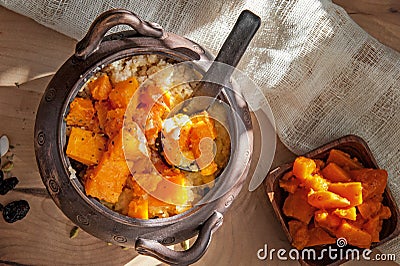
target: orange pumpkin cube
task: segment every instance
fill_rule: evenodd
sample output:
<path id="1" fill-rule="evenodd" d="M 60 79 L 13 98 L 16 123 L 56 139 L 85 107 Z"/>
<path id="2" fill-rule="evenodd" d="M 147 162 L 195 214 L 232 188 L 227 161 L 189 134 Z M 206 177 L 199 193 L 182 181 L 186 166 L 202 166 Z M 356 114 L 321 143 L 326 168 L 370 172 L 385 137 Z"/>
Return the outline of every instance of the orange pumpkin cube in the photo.
<path id="1" fill-rule="evenodd" d="M 132 77 L 124 81 L 119 82 L 115 84 L 114 89 L 109 93 L 109 97 L 111 104 L 113 108 L 126 108 L 128 105 L 137 88 L 139 87 L 139 84 L 136 78 Z"/>
<path id="2" fill-rule="evenodd" d="M 372 199 L 368 199 L 357 207 L 358 210 L 361 215 L 364 219 L 369 219 L 377 214 L 379 210 L 380 210 L 382 205 L 380 201 L 377 201 Z"/>
<path id="3" fill-rule="evenodd" d="M 349 182 L 351 181 L 350 174 L 345 170 L 338 166 L 336 163 L 332 162 L 331 161 L 326 167 L 321 170 L 321 172 L 324 178 L 325 178 L 332 182 Z"/>
<path id="4" fill-rule="evenodd" d="M 364 224 L 363 225 L 362 229 L 371 235 L 371 241 L 374 242 L 379 242 L 379 234 L 382 228 L 382 220 L 378 217 L 380 216 L 376 216 L 370 219 Z"/>
<path id="5" fill-rule="evenodd" d="M 304 189 L 299 189 L 293 194 L 289 194 L 289 195 L 286 199 L 283 206 L 283 212 L 286 216 L 295 218 L 307 224 L 309 223 L 314 214 L 315 208 L 312 207 L 307 201 L 307 191 Z"/>
<path id="6" fill-rule="evenodd" d="M 331 149 L 327 160 L 327 164 L 328 163 L 332 162 L 345 169 L 353 170 L 354 169 L 359 169 L 363 168 L 363 165 L 355 159 L 352 159 L 349 154 L 346 153 L 342 151 L 334 149 Z"/>
<path id="7" fill-rule="evenodd" d="M 109 142 L 108 149 L 103 155 L 98 165 L 88 177 L 85 186 L 86 194 L 102 200 L 104 200 L 110 203 L 116 203 L 126 181 L 130 175 L 130 171 L 124 157 L 124 153 L 122 147 L 122 132 L 121 132 Z"/>
<path id="8" fill-rule="evenodd" d="M 106 116 L 105 127 L 104 129 L 106 134 L 111 138 L 115 137 L 121 130 L 123 126 L 124 121 L 125 109 L 119 108 L 116 109 L 108 111 Z"/>
<path id="9" fill-rule="evenodd" d="M 329 191 L 311 191 L 308 195 L 308 202 L 310 205 L 320 209 L 327 209 L 350 207 L 350 202 L 349 200 L 334 193 Z"/>
<path id="10" fill-rule="evenodd" d="M 383 194 L 386 187 L 388 175 L 386 171 L 381 169 L 361 169 L 359 170 L 354 170 L 350 171 L 351 176 L 353 180 L 358 181 L 362 183 L 363 190 L 362 192 L 363 196 L 363 200 L 365 200 L 374 197 L 374 196 Z"/>
<path id="11" fill-rule="evenodd" d="M 324 229 L 333 234 L 340 225 L 342 221 L 342 219 L 335 215 L 325 210 L 319 210 L 315 212 L 314 217 L 315 225 L 320 227 Z"/>
<path id="12" fill-rule="evenodd" d="M 66 153 L 69 157 L 77 161 L 89 166 L 98 164 L 106 148 L 107 139 L 99 135 L 87 130 L 82 129 L 77 127 L 73 127 L 70 134 L 67 146 Z"/>
<path id="13" fill-rule="evenodd" d="M 362 248 L 369 248 L 371 244 L 372 240 L 372 238 L 370 234 L 355 226 L 343 220 L 341 225 L 337 229 L 335 234 L 337 238 L 344 238 L 346 239 L 348 244 Z"/>
<path id="14" fill-rule="evenodd" d="M 309 239 L 306 245 L 307 246 L 313 246 L 329 244 L 334 244 L 336 241 L 336 239 L 328 234 L 325 230 L 320 227 L 314 227 L 309 230 Z"/>
<path id="15" fill-rule="evenodd" d="M 292 242 L 291 244 L 296 248 L 300 250 L 304 248 L 307 244 L 309 242 L 310 236 L 308 231 L 307 224 L 304 223 L 296 220 L 292 220 L 288 222 L 289 228 L 289 232 L 292 238 Z"/>
<path id="16" fill-rule="evenodd" d="M 105 133 L 105 129 L 107 120 L 107 114 L 110 109 L 111 111 L 111 107 L 110 104 L 106 101 L 96 101 L 94 107 L 96 111 L 97 117 L 99 122 L 99 126 L 101 130 Z"/>
<path id="17" fill-rule="evenodd" d="M 299 180 L 303 182 L 313 174 L 316 170 L 316 163 L 312 159 L 301 156 L 295 159 L 293 167 L 293 173 Z"/>
<path id="18" fill-rule="evenodd" d="M 340 218 L 348 219 L 349 220 L 356 221 L 357 216 L 356 212 L 356 208 L 354 207 L 350 207 L 348 208 L 337 209 L 332 212 L 332 213 L 336 215 Z"/>
<path id="19" fill-rule="evenodd" d="M 350 201 L 350 206 L 355 206 L 360 205 L 363 201 L 362 192 L 363 190 L 361 182 L 348 182 L 346 183 L 331 183 L 329 186 L 329 191 L 330 191 Z"/>
<path id="20" fill-rule="evenodd" d="M 70 104 L 70 110 L 66 118 L 66 123 L 70 126 L 89 127 L 95 114 L 95 110 L 92 103 L 90 99 L 79 98 L 75 98 Z"/>
<path id="21" fill-rule="evenodd" d="M 87 85 L 92 96 L 95 100 L 99 100 L 99 101 L 108 99 L 109 93 L 111 92 L 112 88 L 108 75 L 105 74 L 100 76 L 95 79 L 90 81 Z"/>

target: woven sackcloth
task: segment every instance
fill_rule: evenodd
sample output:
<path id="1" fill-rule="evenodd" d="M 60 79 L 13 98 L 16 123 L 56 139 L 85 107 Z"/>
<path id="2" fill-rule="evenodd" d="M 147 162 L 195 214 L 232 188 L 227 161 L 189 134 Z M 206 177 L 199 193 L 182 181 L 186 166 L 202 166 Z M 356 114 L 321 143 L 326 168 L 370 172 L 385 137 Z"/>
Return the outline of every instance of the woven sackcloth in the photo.
<path id="1" fill-rule="evenodd" d="M 348 16 L 344 10 L 328 0 L 293 0 L 277 1 L 229 0 L 225 1 L 203 0 L 132 0 L 84 0 L 80 1 L 66 0 L 0 0 L 3 6 L 32 18 L 40 23 L 76 39 L 81 39 L 86 32 L 90 24 L 101 12 L 114 8 L 126 8 L 136 13 L 145 20 L 157 22 L 167 30 L 187 37 L 197 42 L 214 53 L 218 51 L 241 11 L 245 9 L 250 9 L 262 18 L 262 25 L 241 62 L 239 67 L 258 84 L 268 99 L 274 115 L 278 134 L 282 142 L 293 152 L 301 154 L 346 134 L 355 134 L 365 138 L 381 166 L 389 171 L 389 185 L 398 203 L 400 202 L 400 54 L 380 43 L 364 31 Z M 382 246 L 381 251 L 387 253 L 395 253 L 399 262 L 400 256 L 400 243 L 398 238 Z"/>

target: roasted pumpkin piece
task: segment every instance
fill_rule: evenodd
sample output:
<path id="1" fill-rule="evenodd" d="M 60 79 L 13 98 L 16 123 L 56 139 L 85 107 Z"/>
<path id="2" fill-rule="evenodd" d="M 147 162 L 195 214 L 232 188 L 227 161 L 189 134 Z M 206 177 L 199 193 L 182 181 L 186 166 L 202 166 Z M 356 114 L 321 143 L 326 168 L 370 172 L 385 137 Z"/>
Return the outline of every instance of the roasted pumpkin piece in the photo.
<path id="1" fill-rule="evenodd" d="M 125 161 L 117 160 L 117 161 L 110 159 L 110 155 L 107 151 L 103 156 L 100 162 L 91 175 L 87 179 L 85 183 L 85 190 L 87 195 L 103 200 L 112 204 L 116 203 L 122 191 L 124 185 L 130 173 Z"/>
<path id="2" fill-rule="evenodd" d="M 378 217 L 380 216 L 376 216 L 366 221 L 368 222 L 364 223 L 362 229 L 371 235 L 372 242 L 379 242 L 379 234 L 382 228 L 382 220 Z"/>
<path id="3" fill-rule="evenodd" d="M 312 159 L 301 156 L 295 159 L 293 167 L 293 173 L 299 180 L 303 182 L 313 174 L 316 170 L 316 163 Z"/>
<path id="4" fill-rule="evenodd" d="M 285 190 L 286 191 L 293 194 L 296 191 L 300 184 L 300 181 L 294 176 L 292 171 L 290 171 L 284 175 L 279 181 L 279 186 Z"/>
<path id="5" fill-rule="evenodd" d="M 127 80 L 116 83 L 113 90 L 109 93 L 109 99 L 113 108 L 121 108 L 126 109 L 131 99 L 139 85 L 138 80 L 134 77 L 132 77 L 128 79 Z"/>
<path id="6" fill-rule="evenodd" d="M 331 149 L 327 160 L 327 164 L 332 162 L 345 169 L 353 170 L 354 169 L 359 169 L 363 168 L 363 165 L 359 162 L 358 162 L 356 158 L 352 159 L 349 154 L 346 153 L 342 151 L 334 149 Z"/>
<path id="7" fill-rule="evenodd" d="M 391 216 L 391 211 L 389 207 L 385 206 L 382 205 L 382 206 L 378 214 L 380 219 L 389 219 Z"/>
<path id="8" fill-rule="evenodd" d="M 98 165 L 91 174 L 85 184 L 86 193 L 91 196 L 108 202 L 113 204 L 117 202 L 120 194 L 127 179 L 130 175 L 130 171 L 126 162 L 123 149 L 122 148 L 122 131 L 115 137 L 109 141 L 108 150 L 103 155 Z"/>
<path id="9" fill-rule="evenodd" d="M 308 241 L 309 243 L 310 236 L 308 231 L 307 224 L 304 223 L 296 220 L 292 220 L 288 222 L 289 228 L 289 232 L 292 238 L 292 242 L 291 244 L 296 248 L 300 250 L 307 246 Z"/>
<path id="10" fill-rule="evenodd" d="M 73 127 L 71 131 L 67 146 L 66 152 L 67 156 L 77 161 L 89 166 L 98 164 L 106 148 L 107 139 L 99 134 L 96 134 L 91 131 L 85 130 L 77 127 Z"/>
<path id="11" fill-rule="evenodd" d="M 309 239 L 306 245 L 307 246 L 313 246 L 330 244 L 334 244 L 336 241 L 336 239 L 328 234 L 325 230 L 320 227 L 315 227 L 310 229 L 309 230 Z"/>
<path id="12" fill-rule="evenodd" d="M 324 191 L 328 190 L 330 182 L 325 179 L 320 175 L 317 173 L 310 176 L 303 181 L 303 183 L 307 188 L 312 189 L 315 191 Z"/>
<path id="13" fill-rule="evenodd" d="M 107 120 L 107 114 L 110 109 L 111 111 L 111 107 L 108 101 L 96 101 L 94 106 L 99 123 L 99 126 L 102 131 L 105 132 L 105 129 Z"/>
<path id="14" fill-rule="evenodd" d="M 342 219 L 335 215 L 325 210 L 319 210 L 315 212 L 314 216 L 315 226 L 320 227 L 333 234 L 340 225 L 341 225 Z"/>
<path id="15" fill-rule="evenodd" d="M 95 114 L 95 110 L 93 106 L 92 101 L 89 99 L 79 98 L 75 98 L 70 104 L 70 110 L 66 118 L 66 123 L 70 126 L 89 127 Z"/>
<path id="16" fill-rule="evenodd" d="M 334 193 L 329 191 L 311 191 L 308 195 L 308 202 L 310 205 L 320 209 L 328 209 L 341 208 L 348 207 L 350 206 L 350 202 L 349 200 Z"/>
<path id="17" fill-rule="evenodd" d="M 358 210 L 361 215 L 364 219 L 369 219 L 377 214 L 379 210 L 380 210 L 382 205 L 380 201 L 377 201 L 373 199 L 368 199 L 358 206 L 357 207 Z"/>
<path id="18" fill-rule="evenodd" d="M 321 171 L 322 176 L 332 182 L 350 182 L 351 180 L 350 174 L 345 170 L 338 166 L 336 163 L 332 162 L 325 167 Z"/>
<path id="19" fill-rule="evenodd" d="M 362 183 L 363 190 L 362 192 L 364 201 L 377 195 L 381 195 L 384 191 L 386 187 L 388 175 L 386 171 L 381 169 L 362 169 L 358 170 L 353 170 L 349 172 L 353 180 L 358 181 Z"/>
<path id="20" fill-rule="evenodd" d="M 118 109 L 111 110 L 107 112 L 105 126 L 105 133 L 111 138 L 112 138 L 118 134 L 121 130 L 123 126 L 125 111 L 125 110 L 121 108 L 116 108 Z"/>
<path id="21" fill-rule="evenodd" d="M 128 212 L 128 216 L 139 219 L 149 219 L 149 202 L 147 197 L 138 197 L 140 198 L 135 198 L 129 203 Z"/>
<path id="22" fill-rule="evenodd" d="M 303 189 L 299 189 L 293 194 L 289 194 L 289 195 L 286 199 L 283 206 L 283 212 L 286 216 L 295 218 L 301 221 L 306 224 L 308 224 L 313 216 L 314 214 L 315 208 L 312 207 L 307 201 L 307 190 Z"/>
<path id="23" fill-rule="evenodd" d="M 346 239 L 348 244 L 362 248 L 369 248 L 371 244 L 372 240 L 372 238 L 370 234 L 355 226 L 343 220 L 341 224 L 336 231 L 336 234 L 335 234 L 337 238 L 344 238 Z"/>
<path id="24" fill-rule="evenodd" d="M 296 158 L 293 167 L 293 173 L 300 181 L 303 184 L 308 188 L 317 191 L 324 191 L 328 189 L 329 182 L 316 172 L 317 171 L 316 164 L 312 159 L 300 156 Z"/>
<path id="25" fill-rule="evenodd" d="M 91 94 L 92 98 L 99 101 L 103 100 L 107 100 L 110 92 L 111 92 L 112 88 L 108 75 L 104 74 L 94 79 L 92 79 L 87 85 Z"/>
<path id="26" fill-rule="evenodd" d="M 331 183 L 329 186 L 329 191 L 330 191 L 350 201 L 350 206 L 356 206 L 360 205 L 363 201 L 362 192 L 362 186 L 361 182 L 352 182 L 342 183 L 338 182 L 340 183 Z"/>
<path id="27" fill-rule="evenodd" d="M 356 212 L 356 208 L 354 207 L 350 207 L 348 208 L 337 209 L 332 212 L 332 213 L 336 215 L 340 218 L 348 219 L 349 220 L 356 221 L 357 216 Z"/>

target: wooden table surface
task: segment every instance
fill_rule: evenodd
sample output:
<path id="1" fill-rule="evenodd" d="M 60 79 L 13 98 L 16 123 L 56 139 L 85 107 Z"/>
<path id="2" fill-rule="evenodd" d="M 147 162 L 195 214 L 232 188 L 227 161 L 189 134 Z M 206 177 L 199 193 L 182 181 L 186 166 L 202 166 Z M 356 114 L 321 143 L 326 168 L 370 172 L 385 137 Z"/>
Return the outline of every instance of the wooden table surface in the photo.
<path id="1" fill-rule="evenodd" d="M 13 265 L 122 265 L 158 265 L 157 261 L 138 255 L 133 249 L 125 250 L 116 246 L 111 246 L 82 231 L 73 240 L 68 237 L 74 224 L 68 220 L 47 195 L 37 169 L 33 146 L 33 131 L 36 111 L 43 92 L 52 76 L 66 59 L 73 53 L 76 41 L 40 25 L 32 20 L 0 7 L 0 135 L 5 134 L 9 136 L 13 149 L 15 166 L 11 173 L 20 179 L 17 189 L 0 198 L 0 203 L 5 204 L 13 200 L 26 199 L 32 208 L 26 218 L 13 224 L 9 224 L 0 219 L 0 264 Z M 256 251 L 268 243 L 271 248 L 291 248 L 286 238 L 273 214 L 262 187 L 251 193 L 244 189 L 224 217 L 223 226 L 215 233 L 209 249 L 198 265 L 265 265 L 267 261 L 257 260 Z M 380 41 L 400 52 L 400 0 L 362 0 L 354 1 L 336 0 L 335 2 L 344 7 L 355 21 Z M 290 161 L 294 156 L 279 142 L 273 166 Z M 269 265 L 274 264 L 286 265 L 290 262 L 268 261 Z"/>

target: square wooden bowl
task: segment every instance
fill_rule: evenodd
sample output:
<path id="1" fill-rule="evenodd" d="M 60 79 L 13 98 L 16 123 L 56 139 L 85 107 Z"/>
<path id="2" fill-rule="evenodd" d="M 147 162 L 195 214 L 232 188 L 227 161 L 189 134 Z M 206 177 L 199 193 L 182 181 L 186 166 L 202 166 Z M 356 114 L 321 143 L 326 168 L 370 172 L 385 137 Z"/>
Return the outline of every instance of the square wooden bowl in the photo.
<path id="1" fill-rule="evenodd" d="M 356 158 L 367 168 L 373 168 L 378 169 L 379 167 L 373 155 L 366 142 L 358 136 L 348 135 L 324 145 L 304 155 L 306 157 L 317 159 L 326 160 L 331 149 L 337 149 L 347 153 Z M 278 167 L 269 172 L 264 182 L 265 188 L 276 215 L 281 224 L 284 231 L 290 243 L 293 242 L 289 232 L 288 223 L 290 219 L 283 214 L 283 205 L 288 193 L 279 187 L 279 180 L 284 174 L 292 169 L 293 162 Z M 400 234 L 400 223 L 399 219 L 400 215 L 399 209 L 387 185 L 383 195 L 383 204 L 389 207 L 392 214 L 389 219 L 384 220 L 380 237 L 381 241 L 377 243 L 372 243 L 371 250 L 394 238 Z M 338 260 L 331 260 L 325 256 L 323 260 L 314 261 L 300 259 L 301 265 L 337 265 L 346 261 L 346 259 Z M 326 248 L 330 245 L 324 245 L 322 246 L 308 247 L 313 249 L 317 252 L 324 248 Z M 338 248 L 334 243 L 331 248 Z M 349 245 L 347 248 L 356 248 Z M 360 251 L 360 258 L 362 253 Z"/>

